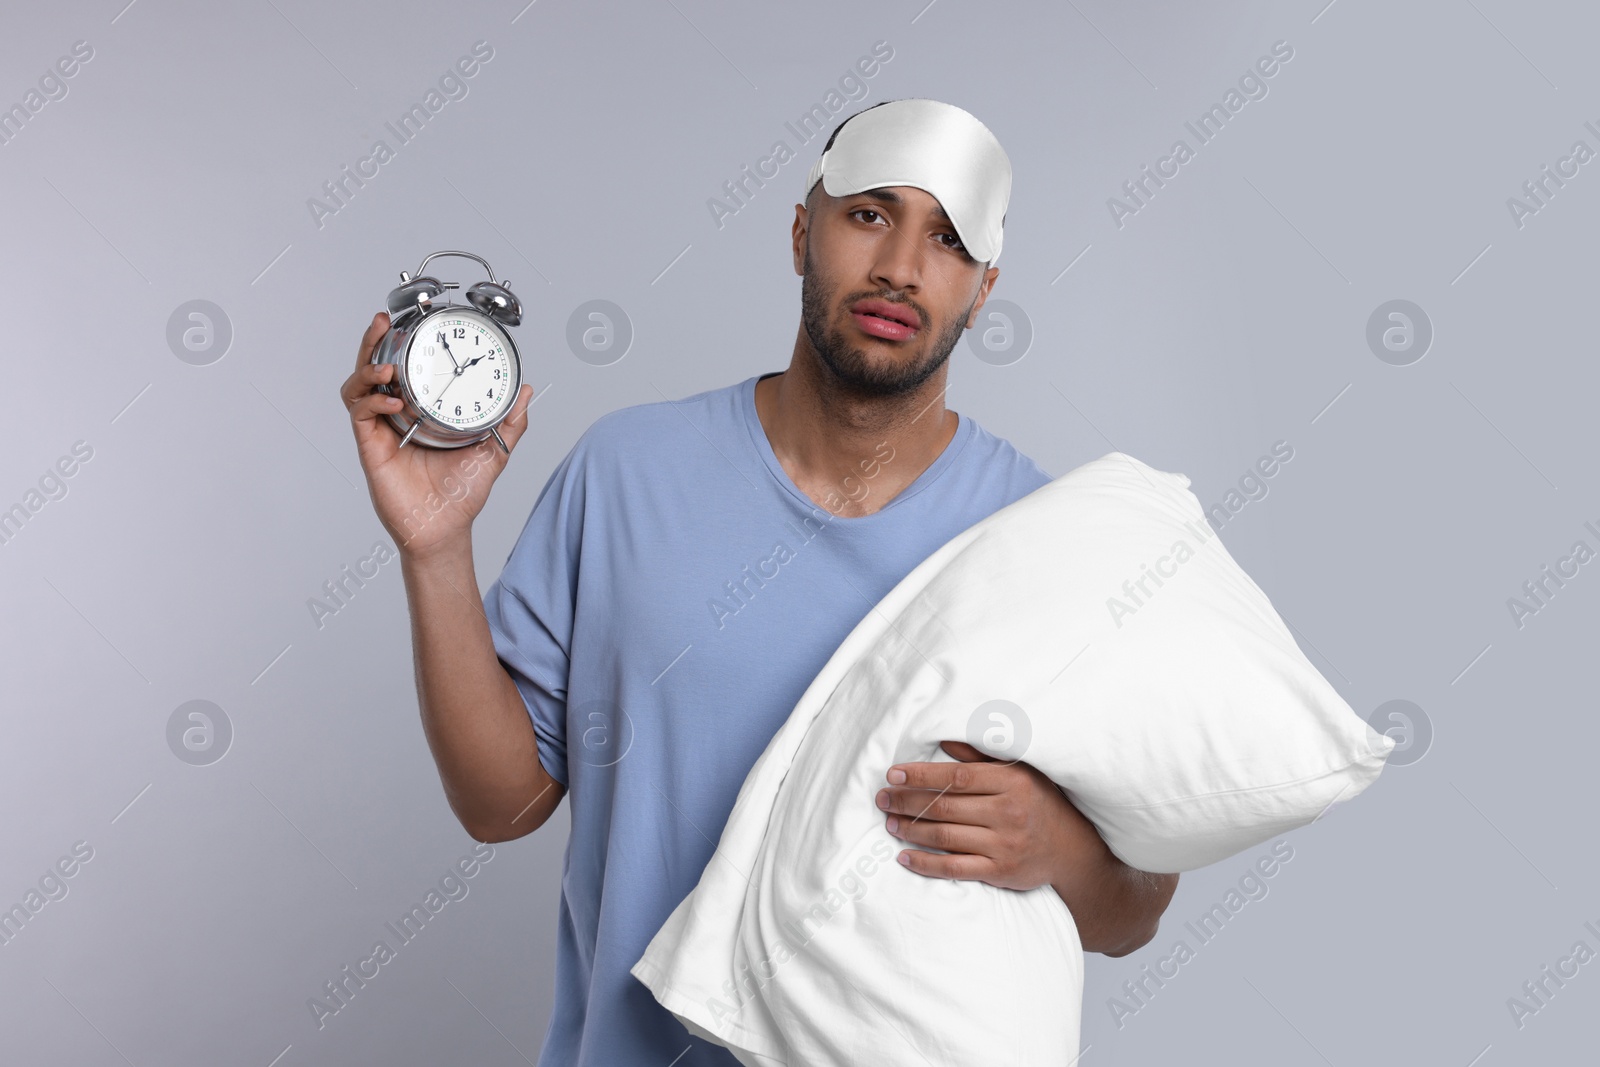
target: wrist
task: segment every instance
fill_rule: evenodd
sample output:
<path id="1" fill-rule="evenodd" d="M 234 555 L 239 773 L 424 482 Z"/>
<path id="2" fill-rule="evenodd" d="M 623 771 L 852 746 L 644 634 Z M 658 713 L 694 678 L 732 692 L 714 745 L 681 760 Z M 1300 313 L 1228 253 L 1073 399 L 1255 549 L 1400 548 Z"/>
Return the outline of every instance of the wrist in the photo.
<path id="1" fill-rule="evenodd" d="M 441 540 L 426 544 L 396 540 L 403 571 L 409 572 L 440 567 L 453 569 L 463 563 L 470 565 L 472 561 L 472 543 L 470 526 L 465 530 Z"/>

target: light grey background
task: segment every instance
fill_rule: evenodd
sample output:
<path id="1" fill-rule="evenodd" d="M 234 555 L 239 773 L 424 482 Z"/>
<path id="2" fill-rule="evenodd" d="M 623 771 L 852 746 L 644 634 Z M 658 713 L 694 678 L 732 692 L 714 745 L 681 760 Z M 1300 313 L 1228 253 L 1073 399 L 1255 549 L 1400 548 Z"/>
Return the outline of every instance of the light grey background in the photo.
<path id="1" fill-rule="evenodd" d="M 1016 168 L 996 299 L 1014 303 L 1034 334 L 1026 354 L 954 352 L 948 402 L 1059 474 L 1115 448 L 1190 477 L 1203 505 L 1217 503 L 1281 440 L 1294 455 L 1224 527 L 1224 541 L 1292 625 L 1305 651 L 1363 717 L 1405 699 L 1422 712 L 1391 724 L 1410 747 L 1364 796 L 1286 838 L 1295 854 L 1208 944 L 1187 931 L 1268 849 L 1186 875 L 1154 943 L 1125 958 L 1089 957 L 1083 1063 L 1492 1064 L 1569 1062 L 1592 1057 L 1600 964 L 1588 963 L 1519 1027 L 1507 1001 L 1600 928 L 1600 872 L 1592 847 L 1597 563 L 1588 563 L 1520 627 L 1507 602 L 1581 540 L 1600 550 L 1600 482 L 1594 470 L 1594 255 L 1600 163 L 1588 163 L 1519 227 L 1507 202 L 1600 124 L 1595 8 L 1574 2 L 934 3 L 369 3 L 109 1 L 7 7 L 0 43 L 0 106 L 19 102 L 80 39 L 94 55 L 0 150 L 8 403 L 0 508 L 18 505 L 78 440 L 94 452 L 0 549 L 6 719 L 0 907 L 18 903 L 79 840 L 94 853 L 0 953 L 0 1059 L 20 1064 L 524 1063 L 536 1058 L 548 1016 L 565 817 L 495 853 L 410 945 L 320 1030 L 306 1004 L 474 845 L 446 807 L 416 713 L 405 599 L 394 561 L 319 629 L 307 602 L 386 537 L 372 512 L 337 385 L 352 370 L 358 337 L 399 273 L 439 247 L 475 250 L 513 281 L 528 310 L 518 337 L 536 390 L 531 428 L 475 528 L 479 585 L 493 581 L 547 475 L 591 420 L 617 407 L 686 395 L 787 365 L 799 314 L 788 236 L 805 171 L 821 149 L 785 130 L 883 40 L 894 54 L 827 125 L 882 99 L 923 95 L 961 104 L 992 127 Z M 494 58 L 320 228 L 306 205 L 442 75 L 480 39 Z M 568 347 L 567 318 L 593 298 L 621 306 L 636 335 L 624 358 L 596 367 Z M 1423 359 L 1392 366 L 1367 345 L 1368 316 L 1396 298 L 1421 306 L 1435 334 Z M 224 759 L 192 767 L 169 748 L 168 719 L 188 700 L 213 701 L 234 731 Z M 234 335 L 222 359 L 196 367 L 168 347 L 168 317 L 196 298 L 223 308 Z M 1294 54 L 1206 145 L 1185 130 L 1281 40 Z M 719 228 L 707 202 L 783 138 L 797 156 Z M 1106 203 L 1182 137 L 1196 155 L 1120 227 Z M 1183 939 L 1195 957 L 1119 1026 L 1109 1001 Z"/>

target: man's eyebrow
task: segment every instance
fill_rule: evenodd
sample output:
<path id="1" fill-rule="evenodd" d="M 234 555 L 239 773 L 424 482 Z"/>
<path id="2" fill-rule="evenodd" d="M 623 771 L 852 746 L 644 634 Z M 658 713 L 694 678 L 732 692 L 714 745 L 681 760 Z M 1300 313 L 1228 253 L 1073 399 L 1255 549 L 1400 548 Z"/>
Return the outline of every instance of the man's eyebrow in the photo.
<path id="1" fill-rule="evenodd" d="M 878 188 L 864 191 L 861 195 L 868 197 L 883 203 L 890 203 L 899 206 L 904 205 L 904 199 L 901 195 L 886 188 Z M 951 221 L 946 211 L 936 199 L 932 213 L 938 218 L 947 222 Z"/>

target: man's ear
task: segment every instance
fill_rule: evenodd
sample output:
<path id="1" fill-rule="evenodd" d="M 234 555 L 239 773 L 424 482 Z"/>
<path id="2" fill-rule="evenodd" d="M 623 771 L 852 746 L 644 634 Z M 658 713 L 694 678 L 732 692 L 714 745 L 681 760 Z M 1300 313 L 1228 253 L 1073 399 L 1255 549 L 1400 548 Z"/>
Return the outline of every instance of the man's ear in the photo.
<path id="1" fill-rule="evenodd" d="M 970 329 L 981 313 L 981 310 L 998 278 L 999 273 L 998 268 L 987 267 L 984 279 L 980 284 L 979 294 L 965 327 Z"/>
<path id="2" fill-rule="evenodd" d="M 805 260 L 806 242 L 808 238 L 808 217 L 806 208 L 804 204 L 796 204 L 796 217 L 792 227 L 792 247 L 794 270 L 797 276 L 805 276 L 803 267 Z"/>

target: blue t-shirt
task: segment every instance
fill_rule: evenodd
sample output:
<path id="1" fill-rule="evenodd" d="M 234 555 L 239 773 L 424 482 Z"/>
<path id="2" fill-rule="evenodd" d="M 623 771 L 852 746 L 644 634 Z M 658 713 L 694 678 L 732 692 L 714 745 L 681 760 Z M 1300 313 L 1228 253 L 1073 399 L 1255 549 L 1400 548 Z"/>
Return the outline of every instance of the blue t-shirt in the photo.
<path id="1" fill-rule="evenodd" d="M 685 398 L 626 407 L 596 419 L 550 476 L 484 605 L 497 654 L 527 703 L 544 769 L 569 788 L 571 827 L 563 869 L 553 1010 L 538 1064 L 550 1067 L 738 1067 L 728 1050 L 693 1037 L 629 971 L 669 913 L 693 890 L 717 843 L 745 777 L 817 673 L 865 614 L 920 562 L 958 533 L 1051 480 L 1039 465 L 964 415 L 943 452 L 904 490 L 869 516 L 835 517 L 800 491 L 776 458 L 755 409 L 754 388 L 761 375 Z M 886 439 L 837 492 L 845 500 L 875 491 L 874 480 L 908 455 Z"/>

